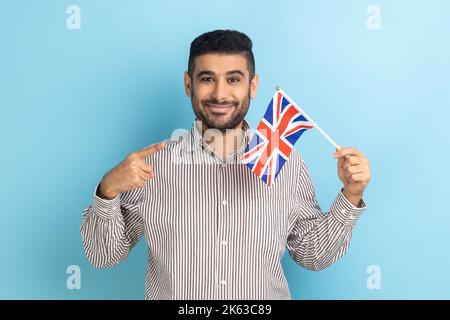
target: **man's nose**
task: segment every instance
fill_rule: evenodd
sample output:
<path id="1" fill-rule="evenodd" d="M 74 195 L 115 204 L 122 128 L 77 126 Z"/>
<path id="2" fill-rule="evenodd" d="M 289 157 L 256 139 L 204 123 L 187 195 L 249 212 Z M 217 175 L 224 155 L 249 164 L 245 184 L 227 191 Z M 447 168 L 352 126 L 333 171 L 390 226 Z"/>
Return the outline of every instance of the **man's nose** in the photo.
<path id="1" fill-rule="evenodd" d="M 226 80 L 225 80 L 219 79 L 221 80 L 216 81 L 216 85 L 213 94 L 215 99 L 219 102 L 224 101 L 222 100 L 227 100 L 227 95 L 228 93 L 226 84 Z"/>

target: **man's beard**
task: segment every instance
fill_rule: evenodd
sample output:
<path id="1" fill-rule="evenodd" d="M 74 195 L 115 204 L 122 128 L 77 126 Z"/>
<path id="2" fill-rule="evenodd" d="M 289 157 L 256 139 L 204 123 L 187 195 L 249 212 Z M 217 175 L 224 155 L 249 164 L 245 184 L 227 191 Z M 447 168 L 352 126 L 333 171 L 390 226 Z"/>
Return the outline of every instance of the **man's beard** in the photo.
<path id="1" fill-rule="evenodd" d="M 247 96 L 240 105 L 238 100 L 228 100 L 220 102 L 215 99 L 206 99 L 199 102 L 202 108 L 196 108 L 194 100 L 195 94 L 192 88 L 191 102 L 194 112 L 198 120 L 204 125 L 208 128 L 214 128 L 223 131 L 227 129 L 234 129 L 244 118 L 248 111 L 250 104 L 251 95 L 250 88 Z M 217 116 L 205 112 L 206 104 L 214 104 L 221 105 L 232 104 L 234 109 L 230 117 L 225 121 L 220 121 Z"/>

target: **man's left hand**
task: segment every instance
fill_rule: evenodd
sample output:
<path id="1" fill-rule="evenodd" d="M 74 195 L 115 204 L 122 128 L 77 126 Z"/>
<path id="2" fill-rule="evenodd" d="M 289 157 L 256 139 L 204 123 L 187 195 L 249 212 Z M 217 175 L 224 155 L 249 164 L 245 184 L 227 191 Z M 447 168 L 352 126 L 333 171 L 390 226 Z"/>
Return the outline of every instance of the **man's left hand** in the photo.
<path id="1" fill-rule="evenodd" d="M 371 178 L 369 159 L 358 150 L 352 147 L 345 147 L 339 146 L 343 149 L 335 151 L 334 157 L 338 159 L 338 175 L 344 186 L 342 191 L 344 195 L 353 205 L 357 206 L 362 198 L 363 193 Z"/>

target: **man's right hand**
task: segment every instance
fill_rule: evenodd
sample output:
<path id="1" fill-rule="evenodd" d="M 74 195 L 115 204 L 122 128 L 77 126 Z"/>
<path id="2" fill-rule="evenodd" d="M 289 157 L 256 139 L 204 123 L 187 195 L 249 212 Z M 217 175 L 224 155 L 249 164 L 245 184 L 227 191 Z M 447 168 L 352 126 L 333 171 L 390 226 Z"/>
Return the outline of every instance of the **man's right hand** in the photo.
<path id="1" fill-rule="evenodd" d="M 126 191 L 137 188 L 141 188 L 145 186 L 146 182 L 154 177 L 153 169 L 151 165 L 147 164 L 144 160 L 145 157 L 162 150 L 165 146 L 165 142 L 159 142 L 161 143 L 154 144 L 136 152 L 130 154 L 119 164 L 104 175 L 97 191 L 97 195 L 102 198 L 109 200 L 114 199 L 119 194 Z"/>

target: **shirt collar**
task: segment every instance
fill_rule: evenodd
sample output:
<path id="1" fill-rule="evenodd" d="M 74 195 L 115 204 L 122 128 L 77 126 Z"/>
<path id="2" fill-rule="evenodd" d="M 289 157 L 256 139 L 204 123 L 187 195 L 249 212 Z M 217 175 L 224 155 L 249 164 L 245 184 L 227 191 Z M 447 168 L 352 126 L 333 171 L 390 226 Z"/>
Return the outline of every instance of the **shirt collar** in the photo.
<path id="1" fill-rule="evenodd" d="M 244 118 L 242 128 L 244 135 L 241 144 L 234 153 L 230 154 L 225 160 L 221 159 L 219 156 L 215 155 L 208 143 L 204 139 L 201 132 L 199 127 L 198 120 L 195 120 L 191 127 L 189 134 L 191 144 L 190 148 L 186 148 L 185 151 L 198 153 L 204 152 L 208 153 L 213 156 L 217 157 L 220 161 L 224 162 L 228 162 L 236 157 L 240 158 L 243 154 L 247 145 L 249 144 L 251 136 L 251 130 L 250 125 Z"/>

